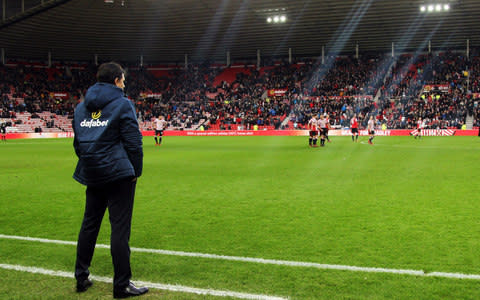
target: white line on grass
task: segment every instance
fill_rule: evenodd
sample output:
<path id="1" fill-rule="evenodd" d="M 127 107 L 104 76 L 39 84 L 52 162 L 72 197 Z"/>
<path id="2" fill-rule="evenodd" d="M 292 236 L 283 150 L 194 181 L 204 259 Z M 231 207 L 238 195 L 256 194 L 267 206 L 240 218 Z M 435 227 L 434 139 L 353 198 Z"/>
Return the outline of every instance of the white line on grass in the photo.
<path id="1" fill-rule="evenodd" d="M 232 297 L 242 299 L 277 300 L 283 300 L 288 298 L 257 294 L 252 294 L 229 291 L 196 288 L 178 285 L 165 284 L 143 281 L 135 281 L 137 285 L 146 286 L 156 289 L 165 290 L 176 292 L 181 292 L 202 295 L 208 295 L 226 297 Z M 72 278 L 74 277 L 72 272 L 58 271 L 41 268 L 7 264 L 0 264 L 0 268 L 4 269 L 45 275 L 59 277 Z M 112 283 L 112 278 L 91 275 L 90 278 L 99 282 Z"/>
<path id="2" fill-rule="evenodd" d="M 437 277 L 461 279 L 465 279 L 480 280 L 480 274 L 446 273 L 448 272 L 425 272 L 422 270 L 398 269 L 370 267 L 364 267 L 344 265 L 324 264 L 308 262 L 293 261 L 257 258 L 247 257 L 231 256 L 190 252 L 143 248 L 131 247 L 131 251 L 136 252 L 150 253 L 164 255 L 188 257 L 195 257 L 211 259 L 234 261 L 257 263 L 264 264 L 289 266 L 292 267 L 306 267 L 320 269 L 339 270 L 343 271 L 398 274 L 427 277 Z M 40 238 L 6 235 L 0 234 L 0 239 L 7 239 L 37 242 L 55 244 L 72 245 L 76 245 L 76 242 L 70 241 L 55 240 Z M 104 244 L 97 244 L 96 248 L 110 249 L 110 247 Z"/>

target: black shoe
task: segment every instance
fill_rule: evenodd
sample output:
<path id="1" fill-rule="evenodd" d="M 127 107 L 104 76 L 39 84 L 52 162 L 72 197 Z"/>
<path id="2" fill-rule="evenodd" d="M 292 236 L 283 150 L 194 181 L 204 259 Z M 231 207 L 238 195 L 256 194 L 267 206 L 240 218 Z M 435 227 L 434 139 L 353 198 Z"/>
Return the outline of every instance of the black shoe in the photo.
<path id="1" fill-rule="evenodd" d="M 114 289 L 114 298 L 126 298 L 130 297 L 139 296 L 148 292 L 149 289 L 146 287 L 141 287 L 137 288 L 131 281 L 128 286 L 122 289 Z"/>
<path id="2" fill-rule="evenodd" d="M 76 290 L 79 293 L 84 292 L 90 287 L 94 284 L 93 283 L 90 279 L 86 278 L 88 279 L 77 281 Z"/>

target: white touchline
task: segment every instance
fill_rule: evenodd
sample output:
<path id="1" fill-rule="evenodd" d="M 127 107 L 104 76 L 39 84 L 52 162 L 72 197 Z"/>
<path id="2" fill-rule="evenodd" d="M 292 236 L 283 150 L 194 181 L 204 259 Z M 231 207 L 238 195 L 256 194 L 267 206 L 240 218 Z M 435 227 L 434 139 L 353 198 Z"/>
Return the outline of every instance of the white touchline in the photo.
<path id="1" fill-rule="evenodd" d="M 288 299 L 283 297 L 255 294 L 243 293 L 239 292 L 197 288 L 178 285 L 165 284 L 143 281 L 135 281 L 136 284 L 156 289 L 178 292 L 190 293 L 202 295 L 207 295 L 227 297 L 232 297 L 242 299 L 274 300 L 281 300 Z M 69 272 L 52 270 L 42 268 L 7 264 L 0 264 L 0 268 L 10 270 L 39 274 L 59 277 L 74 278 L 73 272 Z M 95 281 L 108 283 L 112 283 L 112 278 L 91 275 L 90 277 Z"/>
<path id="2" fill-rule="evenodd" d="M 211 259 L 246 262 L 265 264 L 289 266 L 292 267 L 303 267 L 358 272 L 383 273 L 388 273 L 427 277 L 436 277 L 464 279 L 480 280 L 480 274 L 467 274 L 459 273 L 437 272 L 425 272 L 422 270 L 396 269 L 388 268 L 364 267 L 344 265 L 324 264 L 309 262 L 292 261 L 258 258 L 233 256 L 179 251 L 130 247 L 131 251 L 136 252 L 150 253 L 164 255 L 188 257 L 195 257 Z M 72 245 L 76 246 L 76 242 L 70 241 L 54 240 L 42 238 L 25 237 L 21 236 L 7 235 L 0 234 L 0 239 L 6 239 L 28 241 L 55 244 Z M 96 248 L 110 249 L 110 247 L 104 244 L 97 244 Z"/>

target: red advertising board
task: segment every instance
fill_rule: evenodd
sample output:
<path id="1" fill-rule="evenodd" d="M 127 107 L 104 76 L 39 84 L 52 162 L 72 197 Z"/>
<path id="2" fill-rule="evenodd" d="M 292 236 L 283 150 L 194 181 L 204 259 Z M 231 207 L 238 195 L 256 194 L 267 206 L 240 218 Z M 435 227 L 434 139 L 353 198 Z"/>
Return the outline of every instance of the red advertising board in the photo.
<path id="1" fill-rule="evenodd" d="M 7 139 L 21 139 L 40 138 L 71 138 L 74 136 L 73 132 L 62 132 L 60 133 L 7 133 L 6 136 Z"/>
<path id="2" fill-rule="evenodd" d="M 252 130 L 216 130 L 198 131 L 187 130 L 183 131 L 165 131 L 164 136 L 309 136 L 309 130 L 260 130 L 256 131 Z M 7 139 L 47 138 L 73 138 L 73 132 L 63 132 L 61 133 L 7 133 Z M 479 129 L 469 130 L 454 130 L 442 129 L 438 130 L 422 129 L 422 136 L 477 136 L 479 132 Z M 416 132 L 416 130 L 379 130 L 374 132 L 376 136 L 408 136 Z M 348 129 L 340 129 L 338 130 L 329 130 L 329 136 L 351 136 L 351 131 Z M 143 131 L 142 136 L 154 136 L 154 131 Z M 358 135 L 367 136 L 368 134 L 367 130 L 360 130 Z"/>
<path id="3" fill-rule="evenodd" d="M 309 136 L 309 130 L 260 130 L 256 131 L 250 130 L 209 130 L 205 131 L 165 131 L 164 136 Z M 438 129 L 422 129 L 422 135 L 427 136 L 474 136 L 478 135 L 478 130 L 464 130 Z M 375 136 L 408 136 L 417 131 L 415 130 L 397 130 L 394 129 L 390 130 L 375 130 Z M 329 136 L 351 136 L 351 130 L 348 129 L 329 130 Z M 145 136 L 153 136 L 155 131 L 145 131 L 141 133 Z M 367 130 L 360 130 L 359 135 L 364 136 L 368 136 Z"/>

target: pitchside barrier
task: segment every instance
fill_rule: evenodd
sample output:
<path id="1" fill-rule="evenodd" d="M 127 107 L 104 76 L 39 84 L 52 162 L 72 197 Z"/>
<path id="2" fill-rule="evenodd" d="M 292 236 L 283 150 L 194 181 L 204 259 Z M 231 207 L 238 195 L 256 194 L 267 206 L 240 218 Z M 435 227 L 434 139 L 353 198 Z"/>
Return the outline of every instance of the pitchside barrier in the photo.
<path id="1" fill-rule="evenodd" d="M 261 130 L 257 131 L 247 130 L 226 130 L 222 131 L 212 130 L 210 131 L 165 131 L 163 136 L 309 136 L 309 130 Z M 421 129 L 421 135 L 426 136 L 477 136 L 479 131 L 477 129 L 473 130 L 431 129 Z M 408 136 L 417 134 L 417 130 L 375 130 L 375 136 Z M 341 129 L 339 130 L 330 130 L 328 134 L 331 136 L 351 136 L 351 132 L 350 129 Z M 143 136 L 154 136 L 154 131 L 144 131 Z M 369 136 L 367 130 L 360 130 L 358 135 L 365 136 Z"/>
<path id="2" fill-rule="evenodd" d="M 186 130 L 184 131 L 165 131 L 163 136 L 309 136 L 309 130 L 260 130 L 256 131 L 250 130 L 220 130 L 192 131 Z M 477 136 L 479 132 L 479 129 L 471 130 L 435 129 L 421 129 L 421 135 L 426 136 Z M 48 138 L 73 138 L 73 132 L 64 132 L 62 133 L 7 133 L 6 136 L 7 140 L 11 139 Z M 405 136 L 417 134 L 417 130 L 375 130 L 375 136 Z M 338 130 L 329 130 L 329 136 L 351 136 L 351 131 L 348 129 L 342 129 Z M 154 131 L 143 131 L 142 136 L 154 136 Z M 367 130 L 360 130 L 358 135 L 367 136 L 368 134 Z"/>

